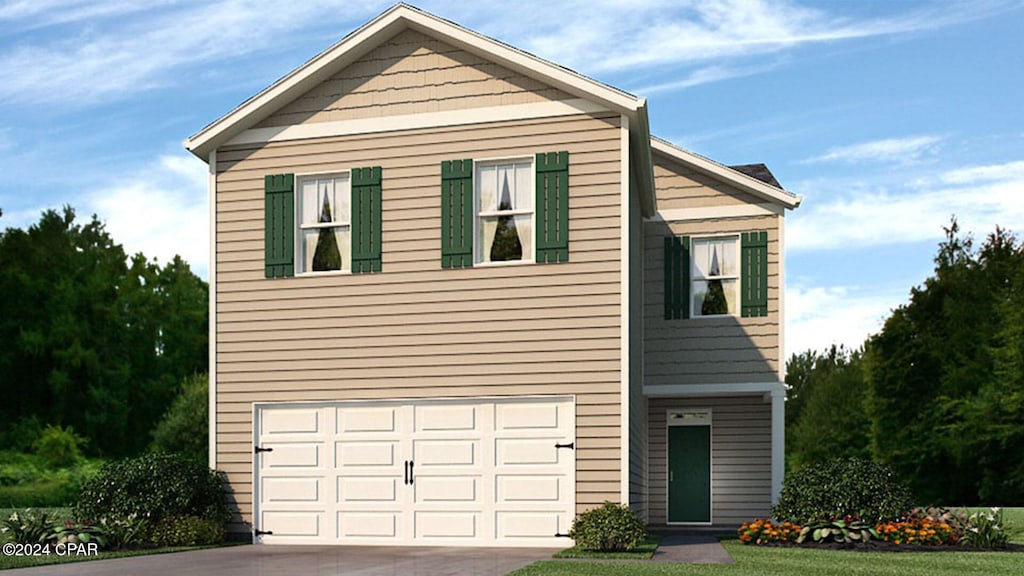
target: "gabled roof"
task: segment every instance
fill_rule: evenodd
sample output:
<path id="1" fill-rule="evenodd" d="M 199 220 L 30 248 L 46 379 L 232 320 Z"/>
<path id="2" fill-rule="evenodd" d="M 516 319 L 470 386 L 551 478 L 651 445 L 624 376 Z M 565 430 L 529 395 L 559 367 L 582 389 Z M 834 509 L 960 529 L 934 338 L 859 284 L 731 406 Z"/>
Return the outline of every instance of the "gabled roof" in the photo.
<path id="1" fill-rule="evenodd" d="M 184 142 L 185 148 L 204 160 L 208 159 L 209 153 L 236 135 L 249 128 L 403 30 L 414 29 L 571 94 L 604 105 L 610 110 L 625 114 L 631 118 L 631 132 L 641 130 L 647 125 L 645 100 L 508 45 L 406 4 L 399 3 L 241 104 L 229 113 L 209 124 Z M 637 138 L 636 145 L 645 143 Z"/>
<path id="2" fill-rule="evenodd" d="M 747 166 L 730 167 L 690 151 L 681 148 L 659 138 L 651 137 L 651 149 L 655 152 L 660 153 L 684 163 L 699 171 L 732 185 L 744 191 L 790 209 L 798 207 L 802 201 L 802 197 L 781 188 L 778 183 L 763 164 L 753 166 L 763 166 L 764 170 L 775 184 L 770 183 L 739 169 Z"/>

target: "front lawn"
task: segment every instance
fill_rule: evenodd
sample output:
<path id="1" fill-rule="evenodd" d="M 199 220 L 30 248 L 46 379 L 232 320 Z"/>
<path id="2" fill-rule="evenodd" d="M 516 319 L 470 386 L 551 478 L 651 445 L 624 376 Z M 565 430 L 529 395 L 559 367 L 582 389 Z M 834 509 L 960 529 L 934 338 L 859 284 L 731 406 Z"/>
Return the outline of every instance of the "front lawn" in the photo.
<path id="1" fill-rule="evenodd" d="M 649 562 L 596 562 L 551 560 L 536 562 L 508 575 L 510 576 L 659 576 L 663 575 L 788 576 L 803 574 L 839 574 L 855 576 L 955 576 L 1017 574 L 1024 573 L 1024 554 L 1004 552 L 963 552 L 957 551 L 888 553 L 826 550 L 798 548 L 774 548 L 744 545 L 735 540 L 727 540 L 722 544 L 737 563 L 733 564 L 672 564 Z"/>

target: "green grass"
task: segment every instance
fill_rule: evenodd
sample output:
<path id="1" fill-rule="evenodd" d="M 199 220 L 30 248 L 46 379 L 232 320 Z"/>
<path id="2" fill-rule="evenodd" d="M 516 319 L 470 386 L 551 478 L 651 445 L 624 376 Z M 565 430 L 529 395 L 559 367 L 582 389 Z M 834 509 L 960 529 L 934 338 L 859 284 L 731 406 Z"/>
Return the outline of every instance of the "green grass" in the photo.
<path id="1" fill-rule="evenodd" d="M 639 545 L 636 550 L 627 552 L 595 552 L 583 550 L 577 547 L 573 547 L 559 552 L 554 555 L 555 558 L 583 558 L 606 559 L 628 559 L 641 560 L 650 559 L 662 538 L 662 535 L 650 534 L 644 542 Z"/>
<path id="2" fill-rule="evenodd" d="M 536 562 L 510 574 L 514 576 L 659 576 L 666 575 L 779 576 L 829 574 L 842 574 L 852 576 L 959 576 L 1017 574 L 1024 573 L 1024 553 L 992 552 L 917 552 L 895 553 L 842 551 L 796 548 L 769 548 L 742 545 L 737 540 L 730 540 L 722 543 L 735 560 L 736 564 L 666 564 L 651 562 L 569 562 L 554 560 Z"/>
<path id="3" fill-rule="evenodd" d="M 102 552 L 94 556 L 58 556 L 54 554 L 46 556 L 5 556 L 0 553 L 0 570 L 29 567 L 76 562 L 110 559 L 157 554 L 180 552 L 236 545 L 238 543 L 228 543 L 220 545 L 187 547 L 173 547 L 107 552 Z"/>
<path id="4" fill-rule="evenodd" d="M 1003 518 L 1009 532 L 1009 540 L 1011 543 L 1024 544 L 1024 508 L 1019 507 L 1017 508 L 1003 508 Z M 972 507 L 967 509 L 968 513 L 981 512 L 989 512 L 991 509 L 987 507 Z"/>

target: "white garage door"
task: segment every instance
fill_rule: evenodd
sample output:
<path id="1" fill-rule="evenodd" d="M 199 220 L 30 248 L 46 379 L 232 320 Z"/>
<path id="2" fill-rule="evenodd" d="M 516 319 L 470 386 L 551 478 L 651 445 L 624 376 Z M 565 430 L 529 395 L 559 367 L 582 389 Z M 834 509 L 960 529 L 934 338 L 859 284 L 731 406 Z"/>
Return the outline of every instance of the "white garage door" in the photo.
<path id="1" fill-rule="evenodd" d="M 258 404 L 255 409 L 256 440 L 254 494 L 257 541 L 265 543 L 303 543 L 528 546 L 567 546 L 569 540 L 555 535 L 568 533 L 575 510 L 574 406 L 572 399 L 521 398 L 509 400 L 414 401 L 402 403 L 377 403 Z"/>

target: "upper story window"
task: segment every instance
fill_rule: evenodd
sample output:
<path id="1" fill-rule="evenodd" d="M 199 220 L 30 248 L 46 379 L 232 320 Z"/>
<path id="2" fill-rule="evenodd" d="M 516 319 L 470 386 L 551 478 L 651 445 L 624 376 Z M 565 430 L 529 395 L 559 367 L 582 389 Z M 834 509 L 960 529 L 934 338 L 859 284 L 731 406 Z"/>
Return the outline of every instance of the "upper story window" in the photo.
<path id="1" fill-rule="evenodd" d="M 731 235 L 709 237 L 665 236 L 663 265 L 664 275 L 664 318 L 668 320 L 685 318 L 738 316 L 743 317 L 763 317 L 768 315 L 768 231 L 760 230 Z"/>
<path id="2" fill-rule="evenodd" d="M 298 245 L 298 273 L 351 270 L 351 216 L 350 203 L 351 195 L 350 178 L 348 173 L 333 174 L 298 177 L 298 207 L 296 211 L 299 216 Z"/>
<path id="3" fill-rule="evenodd" d="M 494 262 L 534 261 L 533 245 L 534 185 L 533 163 L 529 158 L 505 161 L 476 163 L 475 171 L 477 218 L 477 238 L 474 261 L 481 263 Z"/>
<path id="4" fill-rule="evenodd" d="M 740 272 L 738 262 L 738 236 L 713 238 L 692 238 L 691 243 L 691 317 L 730 315 L 737 315 L 739 311 Z"/>

